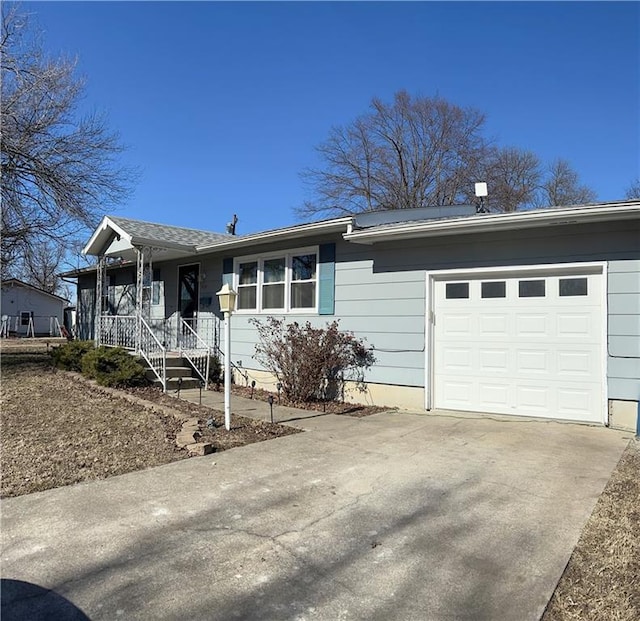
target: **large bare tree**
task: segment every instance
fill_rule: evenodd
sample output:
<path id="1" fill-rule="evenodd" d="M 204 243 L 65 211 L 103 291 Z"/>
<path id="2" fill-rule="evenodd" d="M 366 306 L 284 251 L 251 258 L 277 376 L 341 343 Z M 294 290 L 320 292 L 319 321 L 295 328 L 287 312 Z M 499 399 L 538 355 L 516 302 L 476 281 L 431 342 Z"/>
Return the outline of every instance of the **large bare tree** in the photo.
<path id="1" fill-rule="evenodd" d="M 317 148 L 323 163 L 323 167 L 304 171 L 302 176 L 314 191 L 315 199 L 300 209 L 303 214 L 348 213 L 386 209 L 400 209 L 452 203 L 458 200 L 466 185 L 471 182 L 470 175 L 482 159 L 486 144 L 481 135 L 484 116 L 476 110 L 460 108 L 440 98 L 412 98 L 405 90 L 396 94 L 393 103 L 387 104 L 378 99 L 373 99 L 370 111 L 347 126 L 332 128 L 327 140 Z"/>
<path id="2" fill-rule="evenodd" d="M 123 150 L 116 135 L 108 130 L 104 118 L 98 115 L 81 116 L 78 111 L 85 83 L 75 75 L 75 62 L 62 58 L 51 59 L 45 55 L 36 35 L 28 29 L 26 18 L 14 6 L 3 10 L 0 46 L 2 81 L 1 111 L 2 237 L 3 275 L 30 277 L 28 258 L 37 255 L 39 246 L 65 246 L 79 231 L 96 224 L 100 212 L 124 199 L 131 189 L 136 172 L 120 165 L 117 158 Z"/>
<path id="3" fill-rule="evenodd" d="M 635 199 L 640 199 L 640 178 L 638 178 L 630 184 L 630 185 L 627 189 L 625 194 L 625 198 L 630 200 Z"/>
<path id="4" fill-rule="evenodd" d="M 385 209 L 401 209 L 475 201 L 474 182 L 487 181 L 489 194 L 486 204 L 493 210 L 509 212 L 524 208 L 591 202 L 596 196 L 590 189 L 579 184 L 577 175 L 565 160 L 558 160 L 546 171 L 537 155 L 529 151 L 514 147 L 497 147 L 483 136 L 485 116 L 475 109 L 459 107 L 441 98 L 413 97 L 401 90 L 390 104 L 373 98 L 369 111 L 348 125 L 331 129 L 328 139 L 317 148 L 321 161 L 320 167 L 304 170 L 301 176 L 311 190 L 313 198 L 297 210 L 301 216 L 337 215 Z"/>

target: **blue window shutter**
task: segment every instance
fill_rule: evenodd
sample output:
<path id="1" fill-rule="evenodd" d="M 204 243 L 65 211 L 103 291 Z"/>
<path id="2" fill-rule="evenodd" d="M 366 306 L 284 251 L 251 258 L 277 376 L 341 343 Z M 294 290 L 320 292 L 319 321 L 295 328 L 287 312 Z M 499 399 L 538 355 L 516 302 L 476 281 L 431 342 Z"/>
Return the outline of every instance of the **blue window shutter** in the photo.
<path id="1" fill-rule="evenodd" d="M 329 243 L 319 245 L 319 285 L 318 292 L 319 296 L 318 311 L 320 315 L 333 315 L 335 312 L 335 256 L 336 254 L 335 243 Z"/>
<path id="2" fill-rule="evenodd" d="M 233 258 L 224 258 L 222 264 L 222 284 L 228 284 L 231 288 L 233 285 L 233 275 L 234 277 L 233 268 Z"/>

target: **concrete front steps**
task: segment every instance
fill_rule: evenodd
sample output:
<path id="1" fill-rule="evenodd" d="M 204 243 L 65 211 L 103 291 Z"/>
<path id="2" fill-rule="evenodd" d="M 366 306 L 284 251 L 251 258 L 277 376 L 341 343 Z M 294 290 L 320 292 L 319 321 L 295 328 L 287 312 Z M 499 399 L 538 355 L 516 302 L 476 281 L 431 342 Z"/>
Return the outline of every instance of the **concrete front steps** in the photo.
<path id="1" fill-rule="evenodd" d="M 181 357 L 178 353 L 167 353 L 166 363 L 167 391 L 176 391 L 179 389 L 198 388 L 201 380 L 186 358 Z M 160 381 L 151 369 L 147 368 L 146 373 L 146 377 L 155 384 L 160 385 Z"/>

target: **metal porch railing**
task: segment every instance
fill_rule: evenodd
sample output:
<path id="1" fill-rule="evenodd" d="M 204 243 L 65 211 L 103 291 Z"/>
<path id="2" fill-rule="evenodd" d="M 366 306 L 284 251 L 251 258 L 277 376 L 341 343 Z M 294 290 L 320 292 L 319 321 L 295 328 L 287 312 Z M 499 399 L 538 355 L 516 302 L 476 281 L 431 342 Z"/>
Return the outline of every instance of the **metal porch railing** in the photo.
<path id="1" fill-rule="evenodd" d="M 137 343 L 138 319 L 135 315 L 126 316 L 112 315 L 100 315 L 97 321 L 97 331 L 96 340 L 98 346 L 119 347 L 126 349 L 135 351 Z"/>
<path id="2" fill-rule="evenodd" d="M 180 354 L 186 358 L 206 385 L 209 379 L 209 372 L 211 349 L 206 341 L 183 319 L 181 322 L 179 338 L 179 348 Z"/>
<path id="3" fill-rule="evenodd" d="M 166 377 L 166 349 L 155 335 L 152 329 L 141 316 L 139 320 L 140 329 L 139 352 L 148 364 L 161 383 L 165 393 L 166 391 L 167 382 Z"/>

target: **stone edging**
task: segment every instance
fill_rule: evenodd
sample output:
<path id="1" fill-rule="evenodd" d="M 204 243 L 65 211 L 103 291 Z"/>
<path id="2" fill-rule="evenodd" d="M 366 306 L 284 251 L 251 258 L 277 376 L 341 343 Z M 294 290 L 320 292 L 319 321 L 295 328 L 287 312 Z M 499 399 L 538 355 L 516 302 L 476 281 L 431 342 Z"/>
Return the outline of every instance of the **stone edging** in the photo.
<path id="1" fill-rule="evenodd" d="M 210 443 L 198 442 L 195 436 L 199 431 L 198 419 L 190 416 L 170 407 L 140 398 L 125 391 L 100 385 L 94 380 L 85 377 L 79 373 L 55 368 L 55 373 L 61 373 L 76 381 L 82 382 L 97 391 L 107 395 L 123 399 L 133 404 L 168 416 L 172 416 L 182 422 L 182 429 L 177 433 L 175 441 L 178 448 L 187 450 L 190 456 L 211 454 L 215 449 Z"/>

